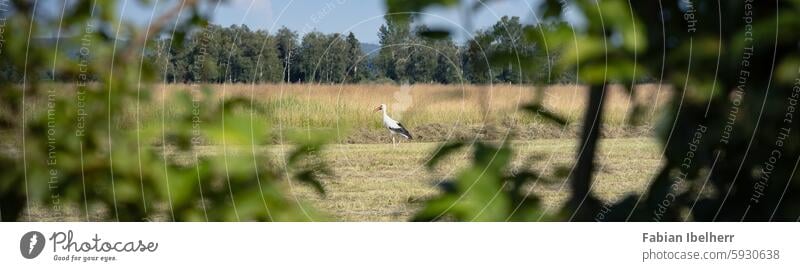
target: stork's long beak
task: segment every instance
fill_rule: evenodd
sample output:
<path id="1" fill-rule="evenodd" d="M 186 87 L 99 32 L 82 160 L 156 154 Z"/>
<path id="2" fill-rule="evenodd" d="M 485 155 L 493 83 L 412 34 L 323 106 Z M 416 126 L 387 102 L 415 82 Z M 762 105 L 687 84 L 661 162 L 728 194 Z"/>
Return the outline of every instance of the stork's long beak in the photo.
<path id="1" fill-rule="evenodd" d="M 377 112 L 381 110 L 381 107 L 379 106 L 375 108 L 374 111 L 375 112 Z"/>

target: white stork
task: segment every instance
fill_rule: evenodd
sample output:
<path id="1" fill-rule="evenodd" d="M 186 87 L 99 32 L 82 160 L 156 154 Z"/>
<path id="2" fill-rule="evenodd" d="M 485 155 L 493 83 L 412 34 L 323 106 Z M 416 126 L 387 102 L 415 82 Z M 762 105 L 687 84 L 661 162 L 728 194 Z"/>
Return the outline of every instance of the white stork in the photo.
<path id="1" fill-rule="evenodd" d="M 383 123 L 386 128 L 390 131 L 390 135 L 392 139 L 393 145 L 395 147 L 395 135 L 398 134 L 402 136 L 407 139 L 413 139 L 411 134 L 401 123 L 396 121 L 388 116 L 387 112 L 387 108 L 385 104 L 382 104 L 375 108 L 375 112 L 382 111 L 383 115 Z"/>

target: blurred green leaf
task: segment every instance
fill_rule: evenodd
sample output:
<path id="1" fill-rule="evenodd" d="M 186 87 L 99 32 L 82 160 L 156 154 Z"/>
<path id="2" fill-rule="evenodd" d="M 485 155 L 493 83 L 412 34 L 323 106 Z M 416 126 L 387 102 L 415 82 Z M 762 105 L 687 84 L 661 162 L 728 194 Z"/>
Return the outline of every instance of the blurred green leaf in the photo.
<path id="1" fill-rule="evenodd" d="M 445 39 L 449 37 L 451 33 L 447 30 L 439 29 L 431 29 L 418 33 L 421 36 L 425 38 L 434 39 Z"/>
<path id="2" fill-rule="evenodd" d="M 568 121 L 564 118 L 555 113 L 551 112 L 544 107 L 540 104 L 529 104 L 522 107 L 522 109 L 531 113 L 535 115 L 543 117 L 544 119 L 552 122 L 558 125 L 563 126 L 567 125 Z"/>
<path id="3" fill-rule="evenodd" d="M 439 146 L 426 163 L 426 167 L 429 169 L 433 169 L 440 161 L 449 155 L 465 146 L 465 142 L 456 141 L 454 142 L 447 142 Z"/>

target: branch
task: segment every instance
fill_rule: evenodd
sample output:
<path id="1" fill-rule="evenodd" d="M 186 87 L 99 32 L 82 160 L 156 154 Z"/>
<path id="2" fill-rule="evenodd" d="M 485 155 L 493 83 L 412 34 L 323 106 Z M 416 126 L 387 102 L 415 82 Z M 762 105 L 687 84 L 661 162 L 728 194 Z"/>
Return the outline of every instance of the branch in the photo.
<path id="1" fill-rule="evenodd" d="M 148 26 L 147 30 L 138 34 L 132 41 L 122 56 L 123 60 L 130 60 L 133 56 L 139 47 L 136 45 L 140 44 L 143 48 L 148 37 L 150 37 L 161 31 L 164 26 L 184 9 L 184 6 L 193 6 L 197 4 L 197 0 L 184 0 L 179 4 L 177 4 L 158 17 L 153 23 Z"/>

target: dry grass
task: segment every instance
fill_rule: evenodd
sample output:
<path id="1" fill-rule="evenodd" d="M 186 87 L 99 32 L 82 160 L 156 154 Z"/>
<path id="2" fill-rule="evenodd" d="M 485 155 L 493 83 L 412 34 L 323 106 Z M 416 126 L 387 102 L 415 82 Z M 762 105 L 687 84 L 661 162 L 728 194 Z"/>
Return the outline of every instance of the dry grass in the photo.
<path id="1" fill-rule="evenodd" d="M 435 123 L 479 125 L 485 122 L 500 121 L 531 122 L 535 120 L 518 109 L 532 100 L 537 93 L 532 86 L 512 85 L 478 86 L 474 85 L 439 85 L 419 84 L 406 87 L 395 85 L 341 85 L 285 84 L 237 85 L 211 85 L 217 98 L 240 96 L 252 97 L 260 104 L 276 114 L 269 117 L 284 126 L 291 127 L 317 126 L 330 127 L 360 123 L 377 124 L 373 108 L 382 103 L 387 104 L 392 115 L 411 125 Z M 611 85 L 606 93 L 608 116 L 605 121 L 610 124 L 619 124 L 624 121 L 633 102 L 648 105 L 662 105 L 668 89 L 649 84 L 636 86 L 640 94 L 633 100 L 620 85 Z M 570 121 L 576 121 L 581 115 L 585 100 L 587 87 L 578 85 L 552 85 L 543 90 L 544 104 L 550 109 L 563 115 Z M 193 88 L 187 85 L 165 85 L 156 88 L 171 91 L 178 91 Z"/>
<path id="2" fill-rule="evenodd" d="M 407 143 L 393 149 L 390 144 L 340 144 L 330 146 L 324 153 L 327 161 L 334 170 L 336 175 L 322 179 L 327 195 L 321 196 L 307 186 L 297 183 L 291 185 L 290 193 L 299 200 L 311 202 L 313 206 L 339 220 L 346 221 L 407 221 L 420 206 L 425 198 L 436 194 L 435 181 L 451 176 L 468 162 L 466 153 L 458 154 L 448 163 L 444 163 L 434 171 L 425 170 L 424 163 L 439 146 L 434 143 Z M 593 191 L 597 197 L 608 202 L 615 201 L 630 193 L 642 193 L 661 162 L 657 143 L 652 138 L 626 138 L 622 139 L 606 139 L 601 141 L 597 159 L 598 169 Z M 571 167 L 577 142 L 570 139 L 545 139 L 529 141 L 517 141 L 513 143 L 516 158 L 512 168 L 528 167 L 552 175 L 554 168 L 562 166 Z M 540 182 L 532 186 L 532 192 L 540 196 L 549 212 L 558 210 L 568 195 L 569 189 L 564 180 L 553 183 Z M 269 157 L 283 157 L 279 147 L 262 147 L 260 151 L 270 153 Z M 207 147 L 199 151 L 205 155 L 220 155 L 219 147 Z M 252 155 L 247 151 L 232 151 L 229 155 Z M 185 155 L 175 155 L 176 159 L 190 159 Z M 541 158 L 536 160 L 529 160 L 533 155 Z"/>
<path id="3" fill-rule="evenodd" d="M 380 103 L 388 104 L 392 116 L 402 120 L 411 131 L 426 141 L 438 141 L 459 136 L 451 136 L 454 131 L 467 131 L 459 137 L 469 139 L 478 138 L 489 139 L 485 127 L 500 126 L 529 131 L 527 135 L 517 137 L 514 147 L 517 157 L 514 167 L 530 167 L 549 173 L 557 166 L 571 166 L 576 148 L 573 135 L 519 110 L 520 106 L 534 99 L 537 94 L 532 87 L 507 85 L 489 87 L 475 86 L 416 85 L 404 93 L 399 85 L 217 85 L 210 87 L 215 102 L 224 97 L 253 96 L 256 104 L 266 109 L 254 118 L 271 123 L 280 131 L 295 129 L 338 129 L 351 131 L 346 139 L 340 139 L 339 143 L 384 143 L 386 132 L 380 125 L 380 117 L 371 110 Z M 450 175 L 468 160 L 456 158 L 435 172 L 426 171 L 421 165 L 437 147 L 436 143 L 406 143 L 395 149 L 389 144 L 333 144 L 324 153 L 336 175 L 323 180 L 328 195 L 323 198 L 304 186 L 293 184 L 291 193 L 299 199 L 312 202 L 317 208 L 339 220 L 352 221 L 388 221 L 407 220 L 420 205 L 422 199 L 437 192 L 432 181 Z M 627 193 L 643 191 L 660 162 L 658 145 L 644 133 L 644 137 L 603 138 L 598 156 L 599 170 L 593 190 L 599 198 L 609 201 L 617 200 Z M 670 90 L 654 85 L 640 85 L 637 98 L 631 99 L 620 86 L 612 86 L 607 90 L 605 123 L 606 130 L 613 130 L 623 126 L 633 103 L 651 105 L 643 114 L 645 131 L 649 128 L 659 107 L 664 104 Z M 154 101 L 142 103 L 138 117 L 134 111 L 114 112 L 115 124 L 122 128 L 134 127 L 137 121 L 144 126 L 151 125 L 160 127 L 162 113 L 166 122 L 174 121 L 180 110 L 160 98 L 200 86 L 164 85 L 148 90 Z M 575 124 L 583 112 L 587 88 L 582 86 L 560 85 L 548 87 L 538 94 L 549 109 L 562 115 Z M 563 183 L 538 183 L 533 190 L 555 211 L 569 193 Z M 219 146 L 211 142 L 201 150 L 208 156 L 219 155 Z M 270 152 L 270 157 L 282 157 L 278 146 L 260 146 L 262 152 Z M 411 98 L 406 111 L 398 112 L 396 103 L 404 100 L 405 93 Z M 29 99 L 25 110 L 40 111 L 45 106 Z M 531 164 L 522 164 L 532 154 L 546 157 Z M 6 143 L 11 147 L 18 138 L 15 133 Z M 540 139 L 542 133 L 549 133 L 557 139 Z M 75 95 L 65 90 L 59 95 Z M 549 127 L 549 130 L 529 127 Z"/>
<path id="4" fill-rule="evenodd" d="M 369 143 L 386 142 L 387 132 L 381 129 L 380 116 L 371 109 L 382 103 L 388 104 L 391 117 L 399 120 L 425 143 L 457 138 L 480 138 L 495 141 L 511 131 L 520 139 L 559 138 L 573 137 L 585 105 L 587 87 L 579 85 L 552 85 L 538 91 L 532 86 L 512 85 L 477 86 L 473 85 L 440 85 L 420 84 L 407 87 L 396 85 L 368 85 L 262 84 L 258 85 L 236 84 L 199 86 L 193 85 L 171 84 L 167 85 L 154 85 L 142 90 L 142 96 L 151 96 L 151 100 L 142 100 L 138 109 L 132 105 L 120 111 L 111 111 L 115 128 L 129 130 L 136 127 L 161 129 L 162 119 L 166 123 L 176 122 L 179 114 L 191 109 L 178 106 L 168 99 L 180 92 L 189 92 L 199 96 L 203 87 L 211 90 L 210 104 L 200 104 L 199 111 L 209 110 L 223 98 L 242 96 L 254 98 L 254 104 L 264 110 L 254 112 L 254 120 L 270 123 L 275 131 L 281 133 L 294 130 L 319 130 L 336 131 L 339 143 Z M 606 106 L 604 122 L 607 137 L 624 137 L 647 136 L 656 112 L 667 100 L 669 89 L 660 85 L 646 84 L 636 86 L 638 95 L 633 99 L 620 85 L 611 85 L 606 92 Z M 540 96 L 547 109 L 562 115 L 571 125 L 564 130 L 519 108 Z M 625 125 L 634 104 L 645 105 L 645 110 L 640 116 L 642 123 L 638 128 Z M 26 102 L 27 116 L 35 116 L 45 109 L 46 100 L 29 98 Z M 62 90 L 57 95 L 75 95 L 66 84 L 54 84 L 47 87 Z"/>
<path id="5" fill-rule="evenodd" d="M 344 144 L 330 145 L 323 153 L 326 161 L 332 168 L 335 174 L 321 179 L 327 193 L 323 197 L 307 186 L 296 182 L 290 182 L 288 193 L 297 200 L 310 203 L 318 210 L 339 221 L 406 221 L 421 207 L 421 203 L 425 198 L 437 194 L 436 181 L 450 176 L 469 161 L 465 153 L 457 154 L 447 163 L 443 163 L 434 171 L 429 171 L 422 165 L 439 146 L 435 143 L 406 143 L 394 149 L 390 144 Z M 661 163 L 658 143 L 651 138 L 602 139 L 596 161 L 598 165 L 593 191 L 597 197 L 607 202 L 617 201 L 628 193 L 640 193 L 645 190 Z M 515 153 L 513 168 L 527 167 L 551 175 L 556 167 L 572 167 L 576 148 L 576 141 L 571 139 L 543 139 L 527 141 L 516 141 L 512 143 Z M 563 178 L 554 183 L 539 182 L 531 187 L 533 193 L 541 197 L 548 212 L 557 211 L 567 198 L 570 189 Z M 25 216 L 22 220 L 43 221 L 82 221 L 86 215 L 78 206 L 68 206 L 58 215 L 46 208 L 32 208 L 30 217 Z M 263 146 L 256 149 L 272 158 L 283 157 L 283 151 L 290 149 L 277 146 Z M 197 151 L 202 156 L 222 155 L 221 146 L 206 146 Z M 253 154 L 247 148 L 228 148 L 228 156 L 249 156 Z M 89 220 L 96 220 L 109 210 L 90 207 Z M 188 153 L 170 153 L 172 159 L 189 161 L 193 157 Z M 167 217 L 155 217 L 154 220 L 167 220 Z M 527 159 L 533 156 L 540 157 L 535 160 Z M 169 208 L 162 204 L 161 208 Z"/>
<path id="6" fill-rule="evenodd" d="M 480 138 L 490 140 L 500 139 L 509 131 L 514 131 L 517 139 L 564 138 L 573 136 L 585 105 L 587 87 L 578 85 L 553 85 L 538 91 L 532 86 L 508 85 L 480 86 L 470 85 L 434 85 L 422 84 L 405 87 L 397 85 L 359 85 L 264 84 L 260 85 L 209 85 L 216 100 L 240 96 L 253 97 L 256 105 L 264 108 L 266 113 L 257 113 L 256 117 L 274 125 L 275 129 L 282 132 L 294 130 L 323 130 L 336 131 L 339 137 L 337 141 L 343 143 L 367 143 L 386 142 L 386 132 L 380 129 L 381 124 L 379 115 L 371 110 L 380 104 L 387 104 L 392 117 L 401 121 L 422 141 L 441 141 L 454 138 Z M 665 103 L 669 89 L 652 84 L 635 86 L 639 93 L 634 99 L 619 85 L 611 85 L 606 92 L 606 113 L 603 123 L 608 127 L 606 136 L 617 137 L 644 136 L 648 134 L 658 108 Z M 561 115 L 571 124 L 566 131 L 519 108 L 540 96 L 546 108 Z M 168 106 L 162 109 L 158 98 L 163 95 L 155 95 L 156 102 L 143 105 L 139 119 L 146 124 L 159 125 L 162 112 L 167 114 L 166 121 L 176 114 L 175 109 Z M 625 125 L 634 104 L 644 105 L 645 111 L 639 116 L 642 123 L 639 127 L 629 127 Z M 201 88 L 199 86 L 177 85 L 156 86 L 156 90 L 171 93 Z M 132 127 L 137 116 L 131 112 L 122 112 L 120 125 Z"/>
<path id="7" fill-rule="evenodd" d="M 336 172 L 334 177 L 323 180 L 328 195 L 323 198 L 304 186 L 294 186 L 293 192 L 299 199 L 310 200 L 319 209 L 342 221 L 406 221 L 420 206 L 421 200 L 438 192 L 435 187 L 435 180 L 448 177 L 465 164 L 467 159 L 457 158 L 433 172 L 428 171 L 421 165 L 439 145 L 428 143 L 406 144 L 401 148 L 393 149 L 389 145 L 369 144 L 334 145 L 327 153 L 329 160 Z M 628 193 L 639 193 L 645 190 L 651 175 L 660 165 L 659 152 L 656 142 L 647 138 L 602 140 L 598 157 L 598 173 L 593 191 L 599 198 L 610 202 L 618 200 Z M 514 167 L 529 167 L 545 172 L 551 172 L 557 166 L 571 166 L 574 159 L 575 144 L 573 140 L 552 139 L 517 142 L 513 144 L 516 156 Z M 558 210 L 568 196 L 569 188 L 561 181 L 557 183 L 539 183 L 533 186 L 533 192 L 541 197 L 550 212 Z M 545 158 L 528 165 L 523 162 L 533 154 Z"/>

